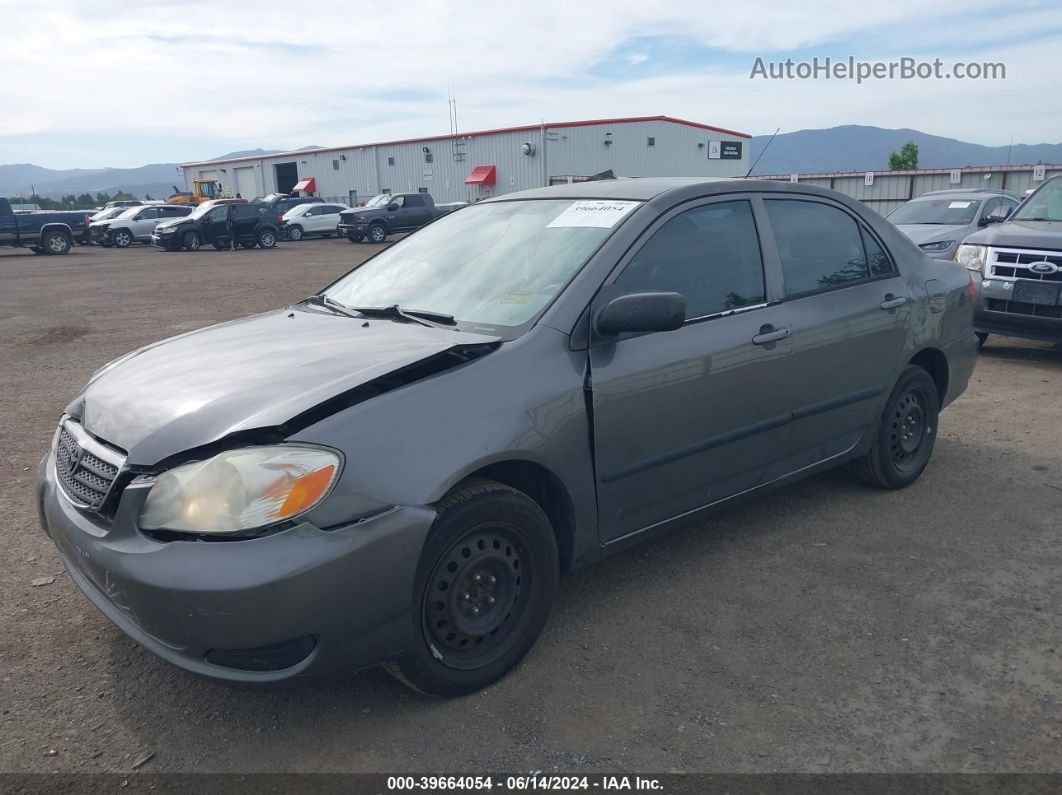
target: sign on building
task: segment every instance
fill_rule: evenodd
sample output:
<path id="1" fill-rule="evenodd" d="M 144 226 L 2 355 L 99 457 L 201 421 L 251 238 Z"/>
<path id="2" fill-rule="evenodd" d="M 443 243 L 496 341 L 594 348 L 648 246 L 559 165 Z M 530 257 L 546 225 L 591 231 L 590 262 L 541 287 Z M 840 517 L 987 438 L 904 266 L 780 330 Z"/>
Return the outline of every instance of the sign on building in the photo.
<path id="1" fill-rule="evenodd" d="M 869 172 L 865 172 L 864 179 L 864 186 L 872 186 L 874 183 L 874 172 L 867 171 Z"/>
<path id="2" fill-rule="evenodd" d="M 1033 169 L 1033 174 L 1032 179 L 1035 181 L 1044 181 L 1046 174 L 1046 166 L 1042 165 L 1036 165 Z"/>
<path id="3" fill-rule="evenodd" d="M 961 169 L 954 169 L 950 171 L 950 184 L 956 185 L 961 183 Z"/>
<path id="4" fill-rule="evenodd" d="M 742 156 L 742 143 L 733 141 L 725 141 L 721 143 L 721 159 L 736 159 L 740 160 Z"/>
<path id="5" fill-rule="evenodd" d="M 790 182 L 793 183 L 798 183 L 799 181 L 799 174 L 797 173 L 792 173 L 790 176 Z"/>
<path id="6" fill-rule="evenodd" d="M 708 159 L 721 159 L 721 151 L 722 145 L 720 141 L 708 141 Z"/>

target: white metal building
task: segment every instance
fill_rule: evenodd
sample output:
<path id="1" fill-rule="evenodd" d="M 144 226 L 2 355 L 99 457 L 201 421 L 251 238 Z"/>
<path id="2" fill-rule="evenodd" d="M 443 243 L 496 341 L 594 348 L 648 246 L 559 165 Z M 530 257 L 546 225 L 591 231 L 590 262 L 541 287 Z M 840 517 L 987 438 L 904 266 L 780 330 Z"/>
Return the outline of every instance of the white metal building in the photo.
<path id="1" fill-rule="evenodd" d="M 438 202 L 471 201 L 540 186 L 581 180 L 609 169 L 619 176 L 742 176 L 748 171 L 748 134 L 666 116 L 654 116 L 551 123 L 351 146 L 292 151 L 274 155 L 186 163 L 182 165 L 186 186 L 190 191 L 193 179 L 214 179 L 220 181 L 226 194 L 252 198 L 270 193 L 298 191 L 353 205 L 381 192 L 430 192 Z"/>

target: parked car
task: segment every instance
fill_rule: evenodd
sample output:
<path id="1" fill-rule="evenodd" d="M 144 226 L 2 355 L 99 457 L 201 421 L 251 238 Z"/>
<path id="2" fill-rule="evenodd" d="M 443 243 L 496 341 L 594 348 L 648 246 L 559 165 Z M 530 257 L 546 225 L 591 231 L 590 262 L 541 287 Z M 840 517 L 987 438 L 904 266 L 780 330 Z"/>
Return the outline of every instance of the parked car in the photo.
<path id="1" fill-rule="evenodd" d="M 180 250 L 197 251 L 202 245 L 209 244 L 220 250 L 237 245 L 247 248 L 273 248 L 280 236 L 280 228 L 267 210 L 256 204 L 249 203 L 242 199 L 228 200 L 216 200 L 198 205 L 191 214 L 183 218 L 162 222 L 155 227 L 150 239 L 154 245 L 168 251 Z"/>
<path id="2" fill-rule="evenodd" d="M 116 217 L 129 210 L 129 207 L 113 207 L 111 208 L 97 211 L 89 215 L 89 220 L 90 224 Z"/>
<path id="3" fill-rule="evenodd" d="M 0 197 L 0 246 L 29 248 L 36 254 L 66 255 L 75 241 L 86 239 L 89 223 L 86 211 L 43 211 L 14 213 L 8 199 Z"/>
<path id="4" fill-rule="evenodd" d="M 940 259 L 953 260 L 958 245 L 970 234 L 985 226 L 1003 222 L 1021 201 L 1016 195 L 1002 191 L 983 189 L 944 190 L 925 193 L 900 206 L 887 216 L 900 230 L 914 241 L 927 255 Z"/>
<path id="5" fill-rule="evenodd" d="M 926 257 L 888 221 L 840 193 L 800 184 L 648 178 L 581 183 L 516 193 L 473 205 L 399 241 L 303 302 L 152 344 L 103 366 L 68 406 L 38 472 L 39 513 L 73 580 L 107 616 L 145 648 L 182 668 L 219 681 L 254 685 L 350 671 L 380 663 L 422 692 L 465 694 L 500 678 L 529 651 L 547 621 L 560 573 L 705 515 L 719 506 L 849 462 L 866 482 L 890 490 L 917 481 L 932 454 L 940 411 L 965 390 L 976 360 L 972 283 L 967 270 Z"/>
<path id="6" fill-rule="evenodd" d="M 152 234 L 156 226 L 164 221 L 187 216 L 192 212 L 192 207 L 184 205 L 144 205 L 130 208 L 115 217 L 90 224 L 90 232 L 93 243 L 107 247 L 114 246 L 121 248 L 129 247 L 133 242 L 150 243 Z"/>
<path id="7" fill-rule="evenodd" d="M 344 204 L 320 202 L 300 204 L 287 211 L 282 217 L 282 230 L 288 239 L 297 241 L 308 235 L 319 235 L 327 238 L 337 234 L 337 228 L 341 212 L 350 208 Z"/>
<path id="8" fill-rule="evenodd" d="M 117 208 L 128 208 L 145 204 L 143 200 L 131 199 L 129 200 L 116 200 L 105 203 L 102 209 L 105 210 Z"/>
<path id="9" fill-rule="evenodd" d="M 302 204 L 323 203 L 323 199 L 319 197 L 299 197 L 284 193 L 272 193 L 264 197 L 254 199 L 253 203 L 266 206 L 270 215 L 275 219 L 276 225 L 282 229 L 284 221 L 283 216 L 293 208 Z"/>
<path id="10" fill-rule="evenodd" d="M 402 194 L 381 194 L 373 198 L 363 207 L 346 210 L 340 214 L 339 233 L 354 243 L 366 239 L 374 243 L 383 243 L 389 234 L 417 229 L 434 220 L 465 205 L 465 203 L 455 203 L 436 207 L 432 196 L 427 193 L 406 193 Z"/>
<path id="11" fill-rule="evenodd" d="M 1004 222 L 976 232 L 967 237 L 958 248 L 955 259 L 977 274 L 978 294 L 975 324 L 982 346 L 991 334 L 1062 343 L 1062 177 L 1056 176 L 1042 183 Z"/>

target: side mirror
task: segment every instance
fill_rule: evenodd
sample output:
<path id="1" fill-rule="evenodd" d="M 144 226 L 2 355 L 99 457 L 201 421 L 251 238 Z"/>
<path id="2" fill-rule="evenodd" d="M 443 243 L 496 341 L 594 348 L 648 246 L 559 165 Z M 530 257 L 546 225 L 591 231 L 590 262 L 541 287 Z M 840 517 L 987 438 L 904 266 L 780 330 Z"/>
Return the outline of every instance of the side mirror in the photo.
<path id="1" fill-rule="evenodd" d="M 642 292 L 624 295 L 614 299 L 598 312 L 595 322 L 597 331 L 604 335 L 614 335 L 627 332 L 643 333 L 675 330 L 682 326 L 686 318 L 686 306 L 684 296 L 675 292 Z"/>
<path id="2" fill-rule="evenodd" d="M 397 203 L 391 203 L 387 205 L 386 210 L 390 212 L 398 211 L 399 207 Z"/>

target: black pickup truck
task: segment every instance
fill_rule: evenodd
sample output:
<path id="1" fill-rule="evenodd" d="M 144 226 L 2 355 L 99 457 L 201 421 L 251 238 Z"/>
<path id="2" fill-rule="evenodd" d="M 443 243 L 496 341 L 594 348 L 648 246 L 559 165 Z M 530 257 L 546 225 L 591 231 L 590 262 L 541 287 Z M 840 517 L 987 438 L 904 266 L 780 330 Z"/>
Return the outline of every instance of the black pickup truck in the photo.
<path id="1" fill-rule="evenodd" d="M 7 198 L 0 198 L 0 246 L 27 247 L 37 254 L 66 255 L 75 241 L 88 239 L 89 214 L 83 211 L 41 211 L 15 214 Z"/>
<path id="2" fill-rule="evenodd" d="M 464 206 L 463 202 L 441 205 L 436 205 L 431 195 L 427 193 L 405 193 L 401 194 L 379 194 L 367 202 L 365 206 L 345 211 L 339 215 L 338 233 L 354 243 L 366 239 L 374 243 L 383 243 L 390 233 L 415 230 L 439 217 Z"/>

